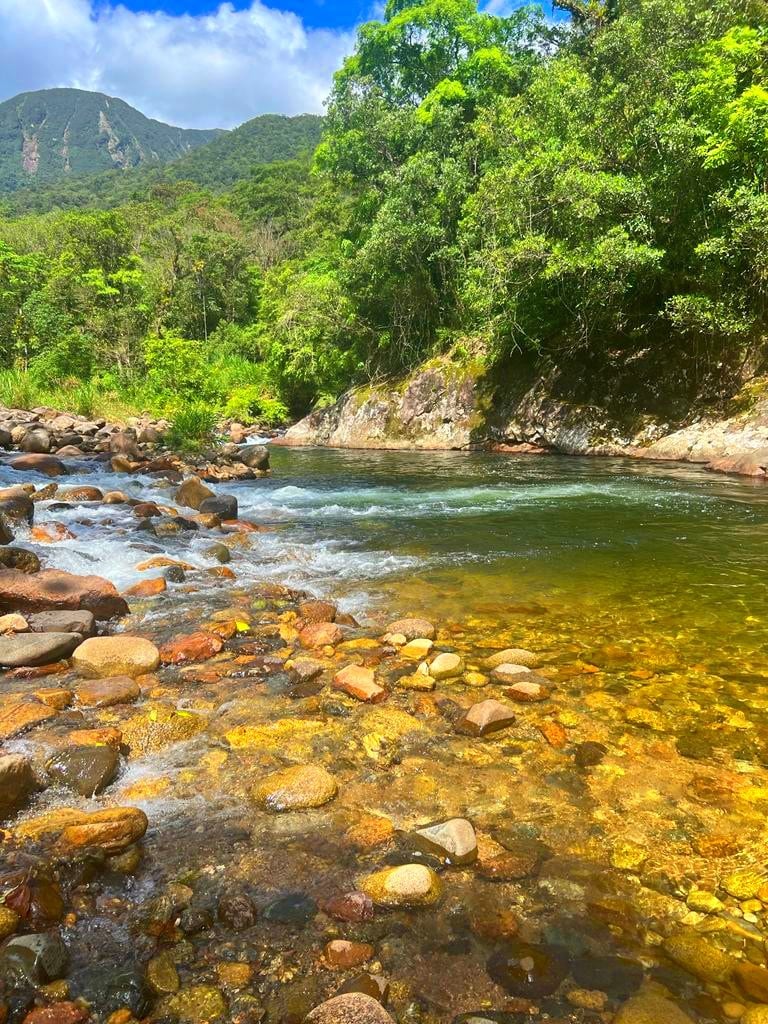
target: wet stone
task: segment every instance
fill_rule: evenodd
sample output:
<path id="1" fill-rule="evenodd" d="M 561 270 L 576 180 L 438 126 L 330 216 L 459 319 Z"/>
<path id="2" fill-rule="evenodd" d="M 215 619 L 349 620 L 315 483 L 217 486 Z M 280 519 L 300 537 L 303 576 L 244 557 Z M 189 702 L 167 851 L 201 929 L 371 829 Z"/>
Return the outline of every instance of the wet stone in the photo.
<path id="1" fill-rule="evenodd" d="M 82 641 L 80 634 L 66 633 L 26 633 L 0 636 L 0 667 L 12 667 L 46 665 L 69 657 Z"/>
<path id="2" fill-rule="evenodd" d="M 314 899 L 303 893 L 296 893 L 287 895 L 276 900 L 267 906 L 263 912 L 263 918 L 273 923 L 286 924 L 305 925 L 317 915 L 318 906 Z"/>
<path id="3" fill-rule="evenodd" d="M 90 678 L 99 678 L 121 676 L 135 677 L 152 672 L 159 666 L 159 653 L 154 644 L 144 638 L 120 634 L 112 637 L 94 637 L 86 640 L 77 650 L 73 659 L 75 667 L 81 675 Z"/>
<path id="4" fill-rule="evenodd" d="M 472 823 L 465 819 L 456 818 L 439 824 L 416 830 L 413 837 L 417 847 L 428 853 L 436 854 L 450 865 L 465 865 L 477 860 L 477 838 Z"/>
<path id="5" fill-rule="evenodd" d="M 334 799 L 338 791 L 336 780 L 323 767 L 311 765 L 299 765 L 272 773 L 257 784 L 253 792 L 254 798 L 264 809 L 275 812 L 282 812 L 320 807 Z"/>
<path id="6" fill-rule="evenodd" d="M 458 677 L 464 672 L 464 663 L 462 659 L 459 655 L 452 653 L 440 653 L 432 662 L 429 667 L 430 675 L 437 680 L 441 680 Z"/>
<path id="7" fill-rule="evenodd" d="M 488 962 L 487 969 L 491 978 L 513 996 L 535 999 L 551 995 L 557 990 L 568 974 L 568 961 L 565 952 L 560 947 L 526 944 L 515 939 L 494 951 Z"/>
<path id="8" fill-rule="evenodd" d="M 361 889 L 378 905 L 390 908 L 400 907 L 415 908 L 431 906 L 440 900 L 442 893 L 442 885 L 438 876 L 433 869 L 421 864 L 406 864 L 398 866 L 386 868 L 363 879 L 360 884 Z"/>
<path id="9" fill-rule="evenodd" d="M 217 911 L 219 920 L 234 932 L 242 932 L 252 927 L 256 924 L 258 913 L 255 905 L 246 892 L 227 892 L 219 899 Z"/>
<path id="10" fill-rule="evenodd" d="M 366 995 L 385 1006 L 389 997 L 390 986 L 386 978 L 381 975 L 375 975 L 365 972 L 347 980 L 337 990 L 336 995 L 355 993 Z"/>
<path id="11" fill-rule="evenodd" d="M 543 681 L 535 677 L 531 672 L 528 677 L 519 680 L 505 690 L 505 696 L 517 703 L 533 703 L 547 701 L 551 695 L 552 688 Z"/>
<path id="12" fill-rule="evenodd" d="M 606 992 L 616 999 L 625 1000 L 640 988 L 644 977 L 644 969 L 640 962 L 617 956 L 586 956 L 575 960 L 571 967 L 571 975 L 580 986 L 586 989 Z"/>
<path id="13" fill-rule="evenodd" d="M 512 709 L 498 701 L 490 699 L 475 704 L 457 720 L 455 728 L 457 732 L 470 736 L 483 737 L 510 727 L 515 722 L 515 714 Z"/>
<path id="14" fill-rule="evenodd" d="M 367 995 L 355 992 L 339 995 L 323 1003 L 312 1011 L 306 1018 L 306 1024 L 394 1024 L 393 1018 L 386 1012 L 377 1000 Z"/>
<path id="15" fill-rule="evenodd" d="M 733 972 L 736 962 L 733 958 L 713 945 L 694 931 L 686 930 L 678 933 L 666 939 L 663 945 L 664 952 L 678 965 L 704 981 L 723 983 L 729 979 Z"/>
<path id="16" fill-rule="evenodd" d="M 374 916 L 374 907 L 372 899 L 368 894 L 361 891 L 354 891 L 332 897 L 322 904 L 322 909 L 325 914 L 339 921 L 358 922 L 372 920 Z"/>
<path id="17" fill-rule="evenodd" d="M 604 744 L 593 741 L 586 741 L 576 745 L 574 753 L 574 759 L 578 767 L 583 769 L 595 766 L 601 763 L 607 753 L 607 748 Z"/>
<path id="18" fill-rule="evenodd" d="M 24 1017 L 23 1024 L 79 1024 L 89 1018 L 89 1011 L 79 1004 L 68 1001 L 61 1001 L 48 1006 L 42 1006 L 33 1010 Z"/>
<path id="19" fill-rule="evenodd" d="M 692 1018 L 670 1000 L 658 994 L 649 991 L 640 993 L 633 997 L 620 1008 L 614 1019 L 613 1024 L 692 1024 Z"/>
<path id="20" fill-rule="evenodd" d="M 109 1014 L 126 1009 L 137 1018 L 143 1017 L 149 1009 L 151 998 L 142 969 L 136 966 L 127 966 L 106 962 L 91 964 L 79 971 L 72 981 L 72 994 L 84 999 L 96 1008 L 105 1019 Z"/>
<path id="21" fill-rule="evenodd" d="M 513 648 L 508 648 L 492 655 L 487 658 L 484 663 L 484 667 L 491 670 L 495 669 L 502 665 L 513 666 L 520 666 L 530 669 L 536 668 L 540 665 L 540 660 L 539 656 L 532 652 L 525 649 Z"/>
<path id="22" fill-rule="evenodd" d="M 114 779 L 117 773 L 119 758 L 117 750 L 112 745 L 96 746 L 70 747 L 60 752 L 48 762 L 47 771 L 52 781 L 73 790 L 83 797 L 91 797 L 103 791 Z"/>
<path id="23" fill-rule="evenodd" d="M 18 913 L 9 907 L 0 904 L 0 941 L 6 939 L 16 931 L 21 919 Z"/>
<path id="24" fill-rule="evenodd" d="M 349 969 L 360 966 L 375 956 L 375 948 L 369 944 L 340 939 L 335 939 L 326 944 L 324 955 L 329 965 L 342 969 Z"/>
<path id="25" fill-rule="evenodd" d="M 28 759 L 20 754 L 0 754 L 0 819 L 5 818 L 23 806 L 34 791 L 35 787 L 35 780 L 31 765 Z"/>
<path id="26" fill-rule="evenodd" d="M 436 635 L 436 630 L 434 625 L 426 619 L 420 618 L 404 618 L 391 623 L 387 627 L 386 632 L 391 635 L 398 634 L 403 636 L 406 642 L 423 638 L 425 639 L 434 640 Z"/>
<path id="27" fill-rule="evenodd" d="M 148 962 L 146 974 L 147 982 L 151 989 L 158 995 L 172 994 L 178 991 L 180 987 L 179 975 L 170 953 L 166 952 L 153 958 Z"/>
<path id="28" fill-rule="evenodd" d="M 55 980 L 64 976 L 69 962 L 69 954 L 66 946 L 60 936 L 54 931 L 49 933 L 14 936 L 7 941 L 0 951 L 0 978 L 10 984 L 30 984 L 35 986 Z"/>
<path id="29" fill-rule="evenodd" d="M 206 985 L 193 985 L 182 989 L 176 993 L 163 999 L 156 1009 L 160 1016 L 167 1015 L 186 1024 L 206 1024 L 226 1017 L 228 1012 L 227 1004 L 221 991 L 217 987 Z"/>
<path id="30" fill-rule="evenodd" d="M 32 613 L 27 616 L 30 630 L 37 633 L 78 633 L 86 637 L 92 636 L 96 628 L 95 619 L 92 612 L 85 610 L 81 611 L 52 611 Z"/>
<path id="31" fill-rule="evenodd" d="M 138 699 L 142 693 L 137 682 L 128 676 L 116 676 L 109 678 L 90 681 L 80 684 L 77 689 L 77 697 L 80 704 L 90 707 L 107 707 L 132 702 Z"/>

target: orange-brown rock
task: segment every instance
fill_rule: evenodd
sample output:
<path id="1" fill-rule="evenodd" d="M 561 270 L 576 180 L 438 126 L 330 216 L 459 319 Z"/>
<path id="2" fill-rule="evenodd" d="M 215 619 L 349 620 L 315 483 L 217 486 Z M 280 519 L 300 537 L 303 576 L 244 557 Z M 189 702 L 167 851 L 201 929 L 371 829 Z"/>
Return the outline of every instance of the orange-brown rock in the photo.
<path id="1" fill-rule="evenodd" d="M 18 471 L 28 471 L 37 472 L 49 477 L 54 477 L 66 475 L 68 470 L 60 459 L 48 454 L 29 453 L 15 458 L 9 464 L 12 469 Z"/>
<path id="2" fill-rule="evenodd" d="M 81 676 L 88 678 L 106 678 L 118 676 L 128 676 L 135 678 L 154 671 L 159 665 L 159 652 L 153 643 L 145 638 L 121 634 L 115 636 L 97 637 L 89 638 L 80 645 L 73 656 L 73 664 Z"/>
<path id="3" fill-rule="evenodd" d="M 334 968 L 348 969 L 360 966 L 372 958 L 375 954 L 374 947 L 366 943 L 350 941 L 341 939 L 336 939 L 327 943 L 324 953 L 327 963 Z"/>
<path id="4" fill-rule="evenodd" d="M 0 611 L 41 611 L 58 609 L 91 611 L 97 619 L 106 619 L 127 614 L 128 606 L 111 583 L 99 576 L 79 576 L 58 570 L 49 569 L 30 575 L 14 569 L 2 569 L 0 573 Z"/>
<path id="5" fill-rule="evenodd" d="M 21 701 L 13 703 L 0 709 L 0 742 L 22 734 L 40 723 L 56 717 L 57 713 L 55 709 L 37 701 Z"/>
<path id="6" fill-rule="evenodd" d="M 379 703 L 387 698 L 387 691 L 377 684 L 373 670 L 368 668 L 356 665 L 349 665 L 338 672 L 334 677 L 334 687 L 352 696 L 361 701 L 369 703 Z"/>
<path id="7" fill-rule="evenodd" d="M 42 703 L 55 710 L 60 711 L 68 707 L 71 703 L 74 695 L 71 690 L 62 688 L 54 689 L 39 690 L 34 692 L 34 697 Z"/>
<path id="8" fill-rule="evenodd" d="M 58 496 L 64 501 L 87 502 L 94 502 L 101 501 L 104 497 L 103 493 L 99 488 L 90 486 L 79 486 L 62 490 Z"/>
<path id="9" fill-rule="evenodd" d="M 163 664 L 171 664 L 175 665 L 190 662 L 197 662 L 207 660 L 222 650 L 223 642 L 221 638 L 210 633 L 198 632 L 178 639 L 162 646 L 160 650 L 160 659 Z"/>
<path id="10" fill-rule="evenodd" d="M 164 592 L 168 589 L 166 581 L 163 577 L 158 577 L 139 582 L 126 590 L 124 596 L 142 598 L 155 596 Z"/>
<path id="11" fill-rule="evenodd" d="M 325 622 L 311 624 L 302 629 L 298 638 L 301 645 L 307 648 L 316 648 L 326 646 L 334 646 L 342 641 L 343 633 L 340 627 L 333 623 Z"/>
<path id="12" fill-rule="evenodd" d="M 136 565 L 136 570 L 141 572 L 150 570 L 177 566 L 181 568 L 185 571 L 194 571 L 197 567 L 189 563 L 164 556 L 156 556 Z"/>
<path id="13" fill-rule="evenodd" d="M 32 539 L 39 543 L 48 544 L 57 543 L 66 540 L 75 539 L 75 534 L 70 531 L 64 524 L 57 522 L 51 522 L 44 525 L 36 526 L 31 529 L 30 534 Z"/>
<path id="14" fill-rule="evenodd" d="M 76 691 L 79 703 L 86 706 L 99 707 L 105 707 L 132 702 L 138 699 L 141 694 L 139 684 L 132 678 L 128 676 L 116 676 L 100 679 L 90 680 L 81 684 Z"/>
<path id="15" fill-rule="evenodd" d="M 66 735 L 67 744 L 73 746 L 106 746 L 119 747 L 122 741 L 122 733 L 120 729 L 113 727 L 104 727 L 102 728 L 74 730 Z"/>
<path id="16" fill-rule="evenodd" d="M 237 578 L 236 573 L 229 566 L 217 566 L 206 568 L 204 571 L 205 575 L 214 578 L 233 580 Z"/>
<path id="17" fill-rule="evenodd" d="M 64 808 L 52 811 L 39 818 L 28 820 L 19 825 L 15 831 L 18 837 L 33 840 L 52 840 L 62 845 L 79 848 L 95 846 L 110 852 L 115 852 L 123 849 L 142 838 L 148 826 L 146 815 L 140 809 L 129 807 L 112 807 L 90 812 L 69 808 Z"/>
<path id="18" fill-rule="evenodd" d="M 567 733 L 565 729 L 560 723 L 553 720 L 548 719 L 537 723 L 537 727 L 550 746 L 556 749 L 562 749 L 567 745 L 568 741 Z"/>
<path id="19" fill-rule="evenodd" d="M 335 622 L 337 614 L 337 609 L 335 605 L 329 602 L 318 600 L 304 600 L 298 606 L 298 616 L 307 624 L 321 622 Z"/>
<path id="20" fill-rule="evenodd" d="M 37 1007 L 29 1012 L 23 1019 L 23 1024 L 80 1024 L 88 1019 L 90 1013 L 82 1004 L 69 1001 L 59 1001 L 50 1005 Z"/>

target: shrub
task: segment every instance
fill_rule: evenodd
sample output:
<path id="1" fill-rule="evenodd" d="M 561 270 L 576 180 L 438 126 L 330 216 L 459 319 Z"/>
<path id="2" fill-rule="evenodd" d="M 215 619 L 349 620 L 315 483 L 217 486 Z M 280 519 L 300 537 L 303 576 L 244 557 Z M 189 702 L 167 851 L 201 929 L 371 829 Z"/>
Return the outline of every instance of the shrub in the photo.
<path id="1" fill-rule="evenodd" d="M 201 403 L 193 403 L 179 410 L 172 418 L 171 425 L 166 437 L 168 445 L 173 448 L 188 449 L 200 447 L 213 441 L 216 422 L 216 414 L 210 407 Z"/>

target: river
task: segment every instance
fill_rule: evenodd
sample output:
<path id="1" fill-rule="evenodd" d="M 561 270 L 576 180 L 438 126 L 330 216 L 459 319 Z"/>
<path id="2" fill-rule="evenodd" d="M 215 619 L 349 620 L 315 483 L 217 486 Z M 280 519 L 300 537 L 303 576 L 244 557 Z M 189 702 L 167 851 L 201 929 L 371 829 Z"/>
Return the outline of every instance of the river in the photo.
<path id="1" fill-rule="evenodd" d="M 224 651 L 200 670 L 164 670 L 139 705 L 101 710 L 97 720 L 141 739 L 123 759 L 118 780 L 92 801 L 46 789 L 21 821 L 58 807 L 129 804 L 146 810 L 150 823 L 141 867 L 78 893 L 80 911 L 65 931 L 73 954 L 72 991 L 88 996 L 94 958 L 132 965 L 170 953 L 185 990 L 196 984 L 225 990 L 231 1020 L 299 1023 L 309 1009 L 363 969 L 390 980 L 390 1010 L 401 1024 L 447 1024 L 473 1012 L 478 1020 L 595 1021 L 622 1003 L 646 977 L 664 986 L 695 1021 L 724 1020 L 722 1006 L 748 1003 L 741 988 L 682 970 L 658 949 L 675 928 L 692 927 L 734 957 L 762 965 L 768 893 L 764 848 L 768 795 L 767 492 L 763 486 L 712 475 L 694 467 L 613 460 L 450 453 L 385 453 L 274 449 L 271 478 L 221 488 L 238 496 L 241 517 L 264 528 L 232 551 L 233 581 L 194 576 L 152 600 L 134 602 L 127 629 L 164 640 L 193 631 L 233 608 L 252 623 L 245 646 Z M 207 567 L 210 532 L 161 539 L 139 533 L 129 505 L 63 506 L 55 501 L 37 506 L 36 523 L 61 522 L 74 536 L 35 547 L 51 566 L 106 576 L 122 590 L 147 576 L 135 567 L 155 552 Z M 412 830 L 451 817 L 469 818 L 479 836 L 479 867 L 438 867 L 444 892 L 436 908 L 378 914 L 372 921 L 342 924 L 314 909 L 378 869 L 413 861 Z M 321 686 L 298 691 L 282 664 L 297 653 L 290 603 L 263 584 L 284 584 L 336 602 L 364 627 L 326 663 L 326 676 L 344 656 L 372 665 L 392 694 L 372 708 Z M 483 741 L 455 733 L 456 715 L 474 701 L 505 695 L 483 672 L 488 656 L 508 646 L 536 652 L 552 693 L 546 702 L 516 705 L 516 723 Z M 375 642 L 389 621 L 408 615 L 426 618 L 438 625 L 437 649 L 458 653 L 476 680 L 447 679 L 425 693 L 396 688 L 406 666 Z M 322 763 L 339 781 L 339 796 L 325 807 L 295 814 L 264 815 L 249 796 L 260 777 L 283 764 Z M 66 479 L 168 503 L 173 490 L 160 480 L 84 471 Z M 174 916 L 157 924 L 157 899 L 180 882 L 192 894 L 186 901 L 212 915 L 209 927 L 187 933 Z M 243 931 L 215 923 L 217 901 L 235 889 L 259 909 L 259 923 Z M 321 955 L 326 942 L 341 937 L 373 946 L 365 968 L 333 971 Z M 39 759 L 57 747 L 56 729 L 36 730 L 7 745 Z M 144 724 L 181 711 L 195 728 L 144 743 Z M 230 991 L 220 963 L 250 964 L 250 980 Z M 297 907 L 292 921 L 268 920 L 268 907 L 288 893 Z M 527 970 L 499 968 L 499 948 L 516 951 Z M 749 894 L 728 880 L 747 868 L 755 878 Z M 0 468 L 0 486 L 20 477 Z"/>

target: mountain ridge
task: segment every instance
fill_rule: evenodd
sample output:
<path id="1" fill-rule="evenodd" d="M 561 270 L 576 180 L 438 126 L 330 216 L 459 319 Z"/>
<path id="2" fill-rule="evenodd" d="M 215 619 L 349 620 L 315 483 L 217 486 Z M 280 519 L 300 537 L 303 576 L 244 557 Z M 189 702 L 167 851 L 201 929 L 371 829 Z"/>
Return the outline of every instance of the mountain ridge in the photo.
<path id="1" fill-rule="evenodd" d="M 28 185 L 53 183 L 71 177 L 112 169 L 126 170 L 140 166 L 162 166 L 225 134 L 223 129 L 188 129 L 176 127 L 148 117 L 122 99 L 98 92 L 69 88 L 55 88 L 20 93 L 0 103 L 0 191 L 11 192 Z"/>

